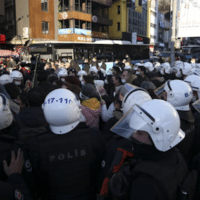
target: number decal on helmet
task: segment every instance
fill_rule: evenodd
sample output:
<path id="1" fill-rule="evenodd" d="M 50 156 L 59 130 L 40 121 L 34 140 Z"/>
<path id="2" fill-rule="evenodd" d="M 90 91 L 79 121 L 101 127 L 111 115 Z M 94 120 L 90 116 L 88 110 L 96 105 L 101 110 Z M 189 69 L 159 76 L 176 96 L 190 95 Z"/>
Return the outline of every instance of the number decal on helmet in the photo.
<path id="1" fill-rule="evenodd" d="M 70 104 L 72 100 L 70 99 L 65 99 L 61 98 L 57 99 L 53 98 L 49 98 L 49 100 L 48 98 L 46 102 L 44 102 L 44 106 L 46 104 L 50 104 L 54 102 L 56 102 L 63 103 Z M 55 100 L 56 101 L 54 101 L 54 100 Z"/>

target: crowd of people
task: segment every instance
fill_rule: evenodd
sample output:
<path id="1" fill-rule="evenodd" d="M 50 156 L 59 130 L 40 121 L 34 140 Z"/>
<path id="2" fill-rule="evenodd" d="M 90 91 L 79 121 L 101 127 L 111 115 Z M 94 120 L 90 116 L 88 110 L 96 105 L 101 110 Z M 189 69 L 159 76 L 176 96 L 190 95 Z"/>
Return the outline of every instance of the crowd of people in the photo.
<path id="1" fill-rule="evenodd" d="M 86 59 L 81 66 L 73 60 L 64 60 L 52 62 L 44 60 L 33 59 L 31 64 L 16 61 L 11 58 L 0 58 L 0 163 L 0 199 L 5 200 L 19 199 L 30 200 L 128 200 L 185 200 L 200 199 L 200 92 L 200 63 L 188 63 L 177 59 L 172 66 L 168 63 L 150 62 L 132 64 L 128 54 L 124 60 L 116 60 L 114 66 L 108 70 L 105 62 L 99 64 L 94 57 L 91 63 Z"/>

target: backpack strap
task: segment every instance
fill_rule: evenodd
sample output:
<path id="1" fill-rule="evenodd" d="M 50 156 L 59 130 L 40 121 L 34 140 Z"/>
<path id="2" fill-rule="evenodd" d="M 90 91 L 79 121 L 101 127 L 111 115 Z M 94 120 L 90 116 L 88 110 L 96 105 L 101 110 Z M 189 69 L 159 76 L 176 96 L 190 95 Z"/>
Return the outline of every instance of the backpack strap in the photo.
<path id="1" fill-rule="evenodd" d="M 99 195 L 98 199 L 102 199 L 102 198 L 107 196 L 109 191 L 109 184 L 110 180 L 113 175 L 114 174 L 120 170 L 121 166 L 124 162 L 124 160 L 128 157 L 133 157 L 134 154 L 133 153 L 120 148 L 117 148 L 117 151 L 115 155 L 112 163 L 106 178 L 104 180 L 100 191 L 100 195 Z"/>

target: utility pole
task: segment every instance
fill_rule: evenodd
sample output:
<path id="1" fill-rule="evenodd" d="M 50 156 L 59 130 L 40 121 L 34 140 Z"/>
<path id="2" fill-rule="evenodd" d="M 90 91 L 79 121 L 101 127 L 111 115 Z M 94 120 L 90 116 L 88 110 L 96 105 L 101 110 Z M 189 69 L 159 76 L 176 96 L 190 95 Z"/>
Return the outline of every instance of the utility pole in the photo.
<path id="1" fill-rule="evenodd" d="M 177 1 L 175 0 L 171 0 L 171 12 L 173 12 L 173 14 L 171 20 L 172 31 L 171 40 L 171 65 L 172 67 L 175 60 L 175 53 L 174 48 L 176 37 L 176 15 L 177 5 Z"/>

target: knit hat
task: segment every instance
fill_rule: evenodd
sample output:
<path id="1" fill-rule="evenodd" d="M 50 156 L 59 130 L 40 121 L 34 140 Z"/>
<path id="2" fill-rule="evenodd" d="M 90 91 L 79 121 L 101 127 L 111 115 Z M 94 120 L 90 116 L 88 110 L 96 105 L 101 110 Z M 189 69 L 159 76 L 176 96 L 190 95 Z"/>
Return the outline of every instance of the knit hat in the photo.
<path id="1" fill-rule="evenodd" d="M 80 82 L 78 78 L 73 76 L 68 76 L 66 77 L 65 78 L 66 82 L 70 82 L 68 83 L 73 84 L 79 86 L 80 86 Z"/>
<path id="2" fill-rule="evenodd" d="M 98 95 L 98 94 L 94 85 L 90 84 L 87 84 L 83 85 L 81 89 L 82 97 L 81 98 L 85 96 L 86 97 L 91 98 L 96 97 L 97 99 Z"/>

